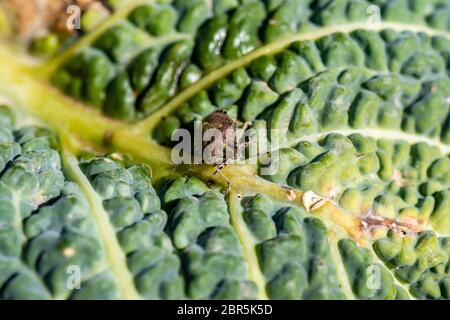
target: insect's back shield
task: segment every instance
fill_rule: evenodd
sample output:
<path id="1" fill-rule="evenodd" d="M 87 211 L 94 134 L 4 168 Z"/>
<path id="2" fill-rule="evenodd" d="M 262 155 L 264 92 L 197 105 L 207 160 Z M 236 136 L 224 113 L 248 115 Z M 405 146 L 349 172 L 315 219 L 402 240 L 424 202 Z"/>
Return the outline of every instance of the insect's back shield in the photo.
<path id="1" fill-rule="evenodd" d="M 209 128 L 203 131 L 203 162 L 207 164 L 214 165 L 222 163 L 224 158 L 224 149 L 226 145 L 224 142 L 224 138 L 221 131 L 215 128 Z"/>
<path id="2" fill-rule="evenodd" d="M 215 165 L 222 165 L 230 162 L 236 159 L 237 150 L 238 148 L 236 138 L 236 124 L 226 113 L 218 111 L 213 113 L 204 120 L 202 124 L 203 136 L 203 157 L 204 163 Z"/>

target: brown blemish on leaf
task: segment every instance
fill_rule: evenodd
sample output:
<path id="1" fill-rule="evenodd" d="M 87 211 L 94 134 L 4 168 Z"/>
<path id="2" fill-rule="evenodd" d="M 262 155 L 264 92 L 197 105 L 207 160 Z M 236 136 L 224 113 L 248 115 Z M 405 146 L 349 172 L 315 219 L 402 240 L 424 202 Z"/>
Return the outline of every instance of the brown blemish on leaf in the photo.
<path id="1" fill-rule="evenodd" d="M 384 227 L 388 229 L 396 231 L 404 234 L 415 233 L 419 232 L 423 230 L 423 226 L 416 219 L 410 218 L 403 222 L 395 219 L 383 217 L 375 214 L 371 210 L 365 215 L 360 217 L 361 223 L 361 230 L 366 231 L 370 231 L 377 227 Z"/>
<path id="2" fill-rule="evenodd" d="M 295 199 L 297 196 L 296 192 L 292 189 L 290 189 L 292 188 L 288 189 L 287 194 L 288 192 L 288 199 L 291 201 L 295 200 Z"/>
<path id="3" fill-rule="evenodd" d="M 103 142 L 106 146 L 110 146 L 112 143 L 112 142 L 114 135 L 112 131 L 108 130 L 109 131 L 106 131 L 103 137 Z"/>

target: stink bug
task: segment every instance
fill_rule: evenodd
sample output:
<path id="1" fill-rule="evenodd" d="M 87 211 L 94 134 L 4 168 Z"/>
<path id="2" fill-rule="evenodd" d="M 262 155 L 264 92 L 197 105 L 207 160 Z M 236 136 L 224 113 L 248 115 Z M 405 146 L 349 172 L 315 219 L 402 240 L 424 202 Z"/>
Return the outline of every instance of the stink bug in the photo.
<path id="1" fill-rule="evenodd" d="M 215 130 L 217 135 L 212 136 L 211 142 L 203 142 L 204 156 L 208 161 L 208 163 L 214 166 L 216 170 L 213 174 L 219 173 L 228 185 L 227 194 L 231 187 L 231 183 L 220 170 L 231 162 L 238 160 L 242 151 L 245 147 L 246 143 L 245 138 L 245 133 L 250 125 L 249 122 L 239 125 L 239 123 L 234 121 L 225 111 L 219 110 L 206 117 L 202 122 L 202 129 L 204 134 L 211 129 Z M 237 129 L 244 133 L 240 137 L 237 137 Z"/>

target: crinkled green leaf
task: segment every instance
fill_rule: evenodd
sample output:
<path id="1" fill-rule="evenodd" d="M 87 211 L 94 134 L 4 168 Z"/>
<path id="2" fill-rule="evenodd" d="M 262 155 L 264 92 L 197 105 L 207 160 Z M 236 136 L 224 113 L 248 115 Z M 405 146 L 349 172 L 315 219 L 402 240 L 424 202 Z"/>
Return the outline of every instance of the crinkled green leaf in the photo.
<path id="1" fill-rule="evenodd" d="M 31 39 L 28 52 L 41 57 L 31 61 L 2 38 L 0 48 L 0 299 L 450 299 L 450 35 L 450 6 L 447 0 L 415 1 L 393 0 L 162 0 L 110 1 L 107 12 L 83 10 L 82 29 L 69 38 L 51 32 Z M 233 163 L 220 171 L 231 183 L 228 193 L 224 180 L 208 165 L 174 165 L 171 159 L 172 135 L 179 128 L 192 131 L 195 121 L 202 120 L 218 109 L 225 112 L 240 125 L 246 123 L 268 134 L 270 145 L 256 154 L 246 153 L 256 164 Z"/>

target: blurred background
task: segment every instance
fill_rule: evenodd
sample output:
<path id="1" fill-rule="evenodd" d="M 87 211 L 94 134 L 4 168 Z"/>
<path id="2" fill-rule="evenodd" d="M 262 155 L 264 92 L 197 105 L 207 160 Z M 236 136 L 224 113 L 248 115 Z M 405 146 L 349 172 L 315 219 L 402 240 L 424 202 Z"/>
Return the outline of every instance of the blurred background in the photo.
<path id="1" fill-rule="evenodd" d="M 57 49 L 69 39 L 73 38 L 82 30 L 86 31 L 92 29 L 100 21 L 111 14 L 111 8 L 117 0 L 106 0 L 102 1 L 94 0 L 0 0 L 0 37 L 7 37 L 21 42 L 25 41 L 29 43 L 30 49 L 35 55 L 48 54 Z M 82 28 L 73 28 L 68 21 L 72 17 L 71 24 L 77 19 L 77 23 L 81 24 Z"/>

